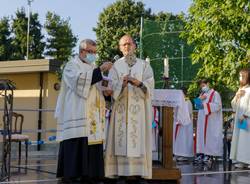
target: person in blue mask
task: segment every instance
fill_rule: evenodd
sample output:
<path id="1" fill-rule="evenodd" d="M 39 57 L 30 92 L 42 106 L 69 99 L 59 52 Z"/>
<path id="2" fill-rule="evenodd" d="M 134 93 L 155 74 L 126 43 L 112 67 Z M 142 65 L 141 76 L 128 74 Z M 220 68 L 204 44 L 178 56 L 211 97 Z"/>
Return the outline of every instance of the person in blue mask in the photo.
<path id="1" fill-rule="evenodd" d="M 223 124 L 222 105 L 220 94 L 212 88 L 210 87 L 210 83 L 208 79 L 202 79 L 198 81 L 198 85 L 200 86 L 201 92 L 199 96 L 203 106 L 198 112 L 197 126 L 196 137 L 196 150 L 197 156 L 195 162 L 208 164 L 212 163 L 214 157 L 218 156 L 222 156 L 223 151 L 222 126 Z"/>
<path id="2" fill-rule="evenodd" d="M 58 160 L 57 177 L 62 178 L 63 182 L 69 183 L 77 181 L 81 183 L 100 183 L 104 176 L 103 142 L 104 137 L 105 107 L 105 101 L 102 92 L 98 86 L 100 81 L 102 81 L 102 72 L 110 70 L 112 66 L 112 62 L 105 62 L 99 67 L 95 66 L 96 56 L 96 43 L 92 40 L 86 39 L 80 42 L 79 50 L 79 54 L 67 63 L 64 69 L 61 83 L 61 87 L 57 102 L 55 116 L 57 119 L 57 140 L 60 144 Z"/>

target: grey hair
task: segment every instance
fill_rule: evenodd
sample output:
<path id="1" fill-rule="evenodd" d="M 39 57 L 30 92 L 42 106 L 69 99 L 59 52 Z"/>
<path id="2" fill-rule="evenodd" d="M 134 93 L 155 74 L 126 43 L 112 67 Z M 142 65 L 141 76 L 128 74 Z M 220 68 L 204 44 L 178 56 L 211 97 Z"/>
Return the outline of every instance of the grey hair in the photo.
<path id="1" fill-rule="evenodd" d="M 86 49 L 87 45 L 89 45 L 96 46 L 96 42 L 90 39 L 85 39 L 81 41 L 79 47 L 79 53 L 80 53 L 82 49 Z"/>

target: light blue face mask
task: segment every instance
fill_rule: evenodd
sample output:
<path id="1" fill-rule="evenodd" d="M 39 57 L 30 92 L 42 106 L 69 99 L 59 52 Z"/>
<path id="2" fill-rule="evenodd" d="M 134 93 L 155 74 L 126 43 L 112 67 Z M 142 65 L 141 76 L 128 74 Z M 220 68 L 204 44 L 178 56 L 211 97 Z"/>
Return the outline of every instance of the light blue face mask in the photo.
<path id="1" fill-rule="evenodd" d="M 202 86 L 202 90 L 201 88 L 202 92 L 206 92 L 205 93 L 209 91 L 209 87 L 208 86 L 204 86 L 203 88 Z"/>
<path id="2" fill-rule="evenodd" d="M 96 60 L 96 55 L 94 54 L 87 53 L 86 57 L 84 59 L 85 61 L 91 64 L 93 64 Z"/>

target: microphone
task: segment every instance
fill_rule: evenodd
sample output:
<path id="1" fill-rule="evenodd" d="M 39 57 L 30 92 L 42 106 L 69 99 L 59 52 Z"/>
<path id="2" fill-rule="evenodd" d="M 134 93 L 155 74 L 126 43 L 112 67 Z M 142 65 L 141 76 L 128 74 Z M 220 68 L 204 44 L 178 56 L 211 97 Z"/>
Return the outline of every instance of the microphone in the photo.
<path id="1" fill-rule="evenodd" d="M 109 81 L 110 79 L 108 77 L 109 72 L 108 71 L 104 73 L 103 77 L 102 86 L 104 87 L 108 87 Z M 120 57 L 119 55 L 115 55 L 111 61 L 113 63 L 114 63 L 121 58 Z"/>
<path id="2" fill-rule="evenodd" d="M 115 55 L 112 60 L 111 62 L 114 63 L 121 58 L 120 57 L 119 55 Z"/>

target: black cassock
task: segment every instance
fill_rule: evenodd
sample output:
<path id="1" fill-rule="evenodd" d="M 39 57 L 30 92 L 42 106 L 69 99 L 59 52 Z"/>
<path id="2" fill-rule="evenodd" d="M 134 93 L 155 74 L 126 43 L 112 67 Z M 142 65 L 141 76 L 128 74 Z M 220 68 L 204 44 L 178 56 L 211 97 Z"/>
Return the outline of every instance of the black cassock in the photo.
<path id="1" fill-rule="evenodd" d="M 102 179 L 104 176 L 104 167 L 103 148 L 103 144 L 88 145 L 88 137 L 80 137 L 78 138 L 74 138 L 62 141 L 60 144 L 58 159 L 57 177 L 62 177 L 68 179 L 78 178 L 80 177 L 85 178 L 89 178 Z M 92 80 L 91 85 L 92 85 L 102 80 L 102 76 L 100 68 L 96 68 L 93 72 Z"/>

